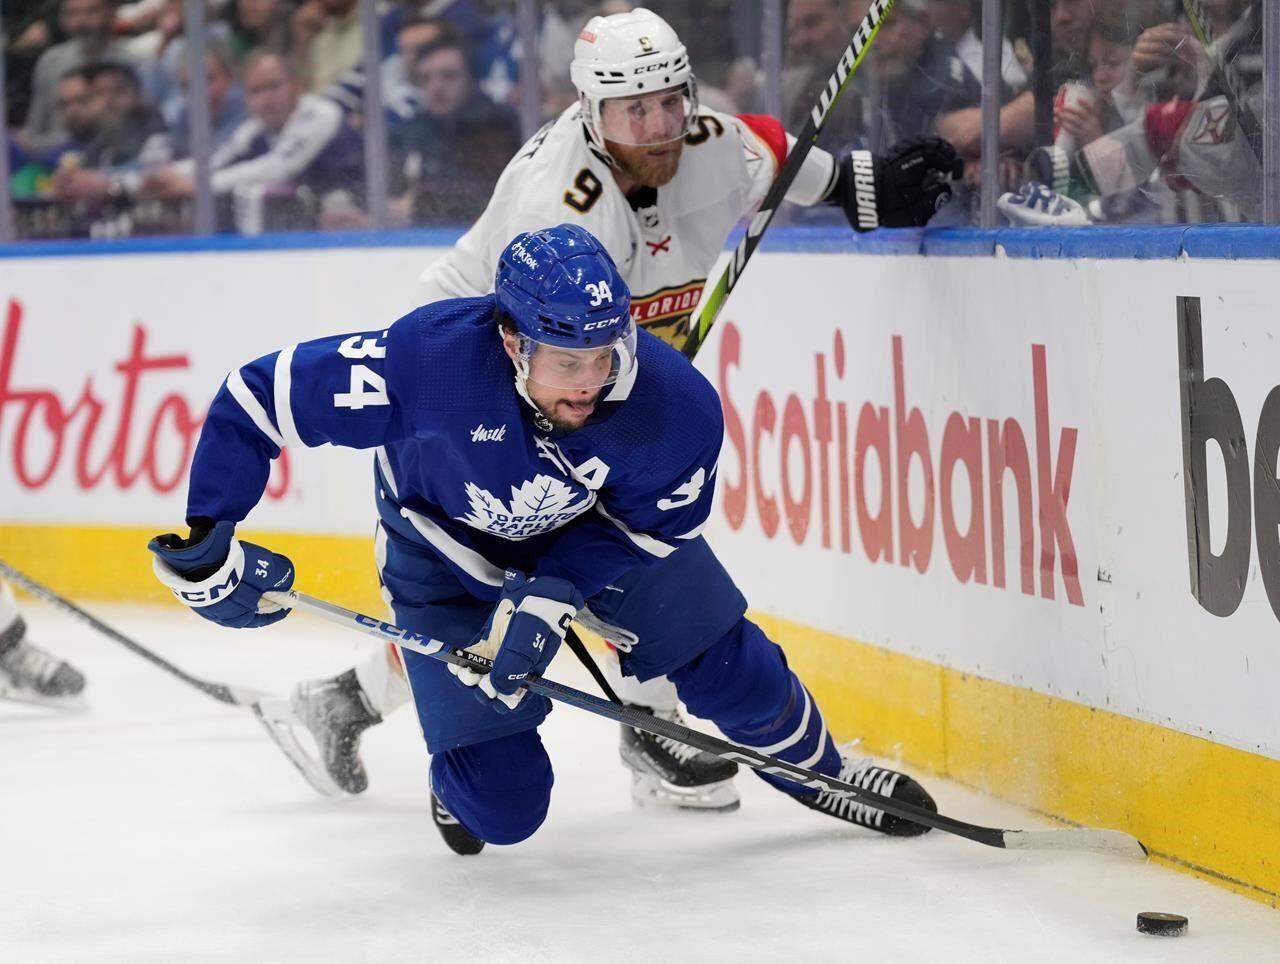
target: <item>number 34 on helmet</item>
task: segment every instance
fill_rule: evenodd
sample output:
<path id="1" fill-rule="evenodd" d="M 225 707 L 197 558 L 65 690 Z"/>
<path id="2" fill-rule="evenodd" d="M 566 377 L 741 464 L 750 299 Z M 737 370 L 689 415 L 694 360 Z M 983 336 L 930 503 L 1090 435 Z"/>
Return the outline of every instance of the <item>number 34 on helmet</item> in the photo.
<path id="1" fill-rule="evenodd" d="M 576 391 L 596 390 L 632 376 L 636 363 L 636 329 L 630 314 L 630 290 L 607 251 L 591 233 L 576 225 L 562 224 L 555 227 L 524 233 L 513 239 L 500 256 L 495 279 L 495 294 L 501 317 L 517 334 L 518 347 L 514 361 L 520 382 L 531 380 L 550 387 Z"/>

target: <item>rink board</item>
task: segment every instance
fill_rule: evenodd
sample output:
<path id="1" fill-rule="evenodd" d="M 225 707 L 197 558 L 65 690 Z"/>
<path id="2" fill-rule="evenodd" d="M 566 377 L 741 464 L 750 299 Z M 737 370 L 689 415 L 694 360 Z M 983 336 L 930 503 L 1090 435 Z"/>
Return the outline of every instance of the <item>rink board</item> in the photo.
<path id="1" fill-rule="evenodd" d="M 1280 674 L 1280 633 L 1267 586 L 1277 586 L 1275 455 L 1280 402 L 1269 401 L 1280 367 L 1270 295 L 1275 262 L 1217 258 L 1133 259 L 972 257 L 893 255 L 861 256 L 798 236 L 797 249 L 760 254 L 699 361 L 724 398 L 727 432 L 712 539 L 755 607 L 821 697 L 837 733 L 1062 818 L 1129 829 L 1162 854 L 1274 901 L 1280 886 L 1280 722 L 1273 696 Z M 414 305 L 414 277 L 437 251 L 403 247 L 228 250 L 0 260 L 0 557 L 78 597 L 157 599 L 143 547 L 147 537 L 182 520 L 185 471 L 201 413 L 228 368 L 284 344 L 328 333 L 379 328 Z M 292 452 L 245 531 L 268 531 L 274 546 L 295 556 L 307 590 L 372 609 L 370 463 L 363 453 Z M 1183 377 L 1189 360 L 1202 359 L 1202 378 Z"/>

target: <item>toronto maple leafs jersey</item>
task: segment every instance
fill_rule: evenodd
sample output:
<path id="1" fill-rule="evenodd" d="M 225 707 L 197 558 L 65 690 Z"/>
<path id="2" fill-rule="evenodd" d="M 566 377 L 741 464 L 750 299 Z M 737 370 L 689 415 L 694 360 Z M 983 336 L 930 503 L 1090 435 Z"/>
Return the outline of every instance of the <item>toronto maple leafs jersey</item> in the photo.
<path id="1" fill-rule="evenodd" d="M 680 347 L 706 280 L 733 226 L 763 200 L 787 151 L 789 139 L 776 119 L 754 115 L 741 117 L 703 109 L 686 139 L 676 176 L 660 190 L 640 189 L 625 197 L 613 177 L 611 165 L 587 139 L 579 105 L 573 105 L 535 135 L 506 167 L 483 214 L 447 255 L 432 263 L 423 275 L 423 300 L 477 296 L 492 290 L 497 261 L 503 249 L 517 234 L 566 222 L 578 224 L 596 236 L 609 251 L 632 291 L 631 310 L 636 323 Z M 817 148 L 810 151 L 786 198 L 805 205 L 816 203 L 829 192 L 837 174 L 833 156 Z"/>
<path id="2" fill-rule="evenodd" d="M 211 405 L 193 460 L 186 517 L 240 522 L 261 499 L 271 462 L 284 446 L 334 445 L 376 450 L 377 502 L 382 521 L 402 538 L 433 547 L 474 595 L 496 600 L 506 567 L 569 579 L 589 597 L 630 568 L 663 559 L 699 534 L 710 513 L 723 426 L 719 400 L 711 384 L 671 347 L 641 331 L 635 367 L 606 390 L 587 424 L 572 433 L 539 429 L 533 410 L 516 391 L 513 365 L 504 353 L 494 316 L 493 295 L 424 305 L 384 330 L 338 335 L 285 347 L 231 372 Z"/>

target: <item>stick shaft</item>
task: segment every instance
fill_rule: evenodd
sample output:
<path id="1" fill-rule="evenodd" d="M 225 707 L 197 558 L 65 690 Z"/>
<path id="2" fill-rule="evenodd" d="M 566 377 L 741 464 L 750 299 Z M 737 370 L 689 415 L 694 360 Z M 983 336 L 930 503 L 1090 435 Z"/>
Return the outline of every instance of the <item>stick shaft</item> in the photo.
<path id="1" fill-rule="evenodd" d="M 147 661 L 220 702 L 236 705 L 246 705 L 262 694 L 195 677 L 114 628 L 61 595 L 0 560 L 0 574 L 26 590 L 73 616 Z"/>
<path id="2" fill-rule="evenodd" d="M 1090 833 L 1112 835 L 1115 831 L 1038 831 L 1029 839 L 1026 833 L 978 826 L 899 801 L 743 746 L 600 698 L 533 675 L 525 683 L 531 691 L 609 719 L 657 735 L 664 736 L 758 770 L 795 781 L 799 784 L 855 798 L 858 802 L 917 823 L 996 848 L 1009 847 L 1048 849 L 1118 850 L 1123 848 L 1100 847 Z M 263 598 L 282 606 L 300 609 L 372 637 L 433 658 L 480 671 L 487 671 L 492 662 L 441 641 L 292 590 L 265 593 Z M 1133 841 L 1133 849 L 1140 853 L 1140 845 Z"/>
<path id="3" fill-rule="evenodd" d="M 826 120 L 860 64 L 869 46 L 896 0 L 872 0 L 870 7 L 836 65 L 796 140 L 747 230 L 714 283 L 704 291 L 697 313 L 691 321 L 689 333 L 682 352 L 692 360 L 705 341 L 729 294 L 735 286 L 810 151 L 815 144 Z"/>

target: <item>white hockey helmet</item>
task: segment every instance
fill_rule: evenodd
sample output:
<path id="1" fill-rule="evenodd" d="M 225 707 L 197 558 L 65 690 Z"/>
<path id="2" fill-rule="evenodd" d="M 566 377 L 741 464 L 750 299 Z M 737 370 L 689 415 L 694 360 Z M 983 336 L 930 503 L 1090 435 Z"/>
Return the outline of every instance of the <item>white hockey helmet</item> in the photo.
<path id="1" fill-rule="evenodd" d="M 697 90 L 686 49 L 673 29 L 660 16 L 642 7 L 626 13 L 592 18 L 578 35 L 569 74 L 581 97 L 585 124 L 592 142 L 603 151 L 605 139 L 636 146 L 650 146 L 682 139 L 695 121 L 698 109 Z M 628 102 L 622 110 L 610 111 L 606 122 L 602 108 L 603 101 L 625 97 Z M 664 91 L 671 95 L 660 99 L 651 96 Z"/>

